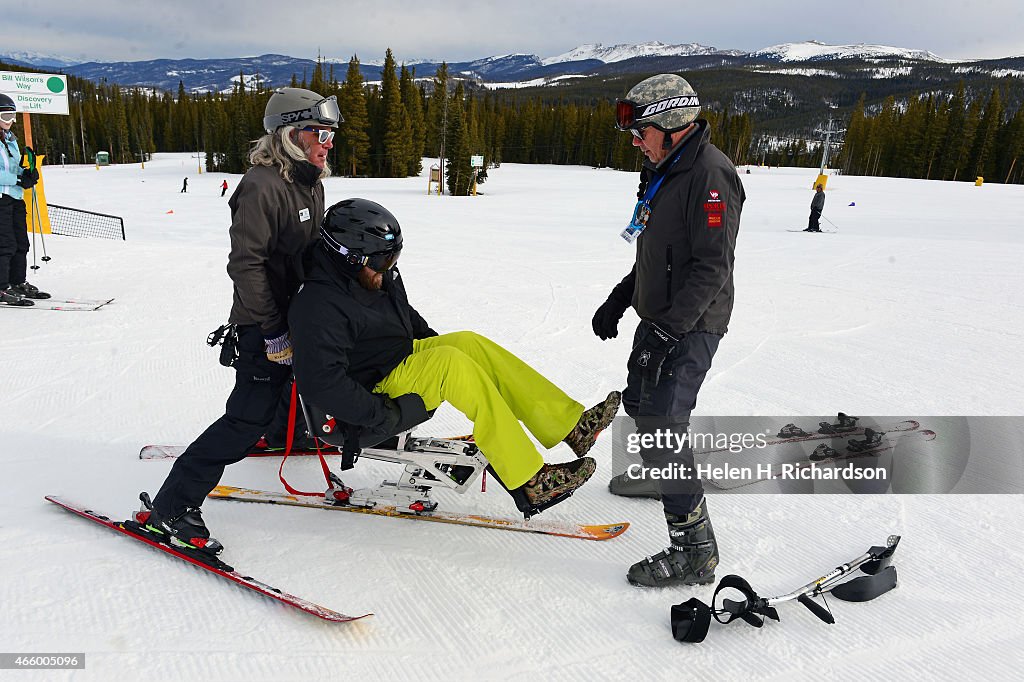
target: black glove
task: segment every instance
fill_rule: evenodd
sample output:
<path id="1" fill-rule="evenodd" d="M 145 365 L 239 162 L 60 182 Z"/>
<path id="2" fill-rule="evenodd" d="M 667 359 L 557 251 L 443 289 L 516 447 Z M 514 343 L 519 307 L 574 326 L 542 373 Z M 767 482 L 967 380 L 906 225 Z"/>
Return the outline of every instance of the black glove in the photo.
<path id="1" fill-rule="evenodd" d="M 617 329 L 618 323 L 625 311 L 629 306 L 629 302 L 624 305 L 620 302 L 615 300 L 610 296 L 597 310 L 592 320 L 593 331 L 601 340 L 605 340 L 617 337 Z"/>
<path id="2" fill-rule="evenodd" d="M 659 382 L 663 365 L 667 356 L 675 350 L 678 339 L 653 323 L 647 323 L 647 332 L 633 348 L 628 363 L 630 369 L 635 367 L 639 368 L 644 384 L 652 388 Z"/>
<path id="3" fill-rule="evenodd" d="M 38 170 L 32 169 L 24 169 L 19 181 L 20 186 L 25 189 L 30 189 L 38 182 L 39 176 Z"/>

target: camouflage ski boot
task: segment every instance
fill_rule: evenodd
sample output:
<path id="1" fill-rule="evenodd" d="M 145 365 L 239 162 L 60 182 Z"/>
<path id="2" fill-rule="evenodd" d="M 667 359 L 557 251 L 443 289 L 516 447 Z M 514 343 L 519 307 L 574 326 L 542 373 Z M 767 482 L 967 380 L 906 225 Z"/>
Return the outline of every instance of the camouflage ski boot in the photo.
<path id="1" fill-rule="evenodd" d="M 533 507 L 543 507 L 556 498 L 563 498 L 570 495 L 590 478 L 596 469 L 596 461 L 589 457 L 583 457 L 573 461 L 559 464 L 544 464 L 541 468 L 522 488 L 528 503 Z"/>
<path id="2" fill-rule="evenodd" d="M 581 416 L 576 425 L 563 441 L 569 445 L 577 457 L 583 457 L 594 445 L 598 436 L 611 422 L 617 413 L 621 400 L 621 392 L 613 391 L 608 394 L 605 400 L 585 411 Z"/>

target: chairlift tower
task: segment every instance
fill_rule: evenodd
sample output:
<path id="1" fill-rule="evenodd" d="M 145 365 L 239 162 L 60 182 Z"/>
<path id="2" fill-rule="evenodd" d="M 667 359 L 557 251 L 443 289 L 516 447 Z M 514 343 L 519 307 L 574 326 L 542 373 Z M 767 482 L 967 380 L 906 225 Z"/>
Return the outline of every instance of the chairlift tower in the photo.
<path id="1" fill-rule="evenodd" d="M 812 187 L 813 190 L 819 184 L 826 188 L 828 177 L 824 171 L 827 167 L 831 149 L 831 138 L 833 134 L 839 135 L 845 132 L 845 129 L 833 129 L 832 125 L 833 120 L 830 114 L 827 127 L 823 132 L 820 128 L 814 131 L 817 134 L 824 132 L 825 136 L 822 159 L 819 169 L 819 174 Z"/>

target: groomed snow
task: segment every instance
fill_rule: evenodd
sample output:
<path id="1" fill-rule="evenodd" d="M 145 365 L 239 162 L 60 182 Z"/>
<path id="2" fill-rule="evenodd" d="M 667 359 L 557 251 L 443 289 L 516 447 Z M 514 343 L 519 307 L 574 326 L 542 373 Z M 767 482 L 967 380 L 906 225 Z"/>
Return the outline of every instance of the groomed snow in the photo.
<path id="1" fill-rule="evenodd" d="M 225 271 L 229 212 L 218 186 L 226 178 L 233 192 L 239 177 L 197 173 L 195 157 L 161 154 L 145 166 L 45 168 L 46 194 L 52 203 L 125 216 L 127 242 L 46 236 L 50 261 L 30 280 L 59 297 L 117 297 L 97 313 L 0 309 L 0 374 L 4 389 L 0 453 L 4 484 L 0 504 L 0 649 L 10 652 L 86 652 L 86 670 L 0 673 L 3 680 L 579 679 L 852 679 L 1007 679 L 1015 676 L 1024 639 L 1014 595 L 1022 578 L 1021 496 L 713 495 L 709 503 L 721 547 L 720 575 L 741 574 L 763 595 L 785 593 L 898 532 L 904 538 L 895 558 L 901 582 L 895 591 L 867 604 L 830 602 L 838 623 L 827 627 L 794 603 L 762 629 L 714 624 L 704 645 L 675 643 L 668 628 L 669 606 L 695 596 L 710 600 L 711 588 L 644 591 L 625 583 L 626 567 L 667 543 L 658 503 L 610 496 L 610 439 L 604 435 L 593 451 L 601 466 L 591 483 L 543 517 L 598 522 L 631 521 L 633 527 L 619 539 L 599 543 L 327 512 L 210 501 L 204 516 L 239 570 L 339 611 L 377 615 L 350 625 L 329 624 L 261 597 L 70 515 L 42 499 L 47 494 L 69 496 L 115 517 L 128 517 L 140 490 L 156 491 L 170 463 L 138 461 L 138 448 L 149 443 L 186 444 L 222 412 L 233 378 L 203 341 L 227 317 L 231 288 Z M 823 236 L 786 232 L 805 227 L 816 169 L 753 169 L 742 177 L 748 194 L 736 257 L 736 309 L 696 408 L 699 414 L 1019 415 L 1024 399 L 1022 339 L 1024 187 L 838 176 L 829 181 Z M 427 196 L 425 178 L 327 180 L 328 203 L 357 195 L 383 203 L 401 219 L 406 241 L 401 266 L 413 304 L 439 332 L 471 328 L 506 345 L 588 406 L 622 384 L 634 316 L 629 312 L 618 340 L 601 342 L 589 331 L 592 312 L 630 267 L 633 251 L 617 237 L 633 206 L 636 174 L 587 168 L 502 164 L 474 199 Z M 492 483 L 487 492 L 440 496 L 447 508 L 513 515 L 511 501 Z M 276 458 L 229 466 L 224 483 L 279 489 Z M 314 491 L 324 484 L 315 462 L 289 460 L 286 473 L 293 485 Z M 466 433 L 462 416 L 443 407 L 424 433 Z M 392 468 L 363 462 L 345 478 L 351 486 L 375 483 Z M 561 445 L 548 461 L 572 457 Z"/>

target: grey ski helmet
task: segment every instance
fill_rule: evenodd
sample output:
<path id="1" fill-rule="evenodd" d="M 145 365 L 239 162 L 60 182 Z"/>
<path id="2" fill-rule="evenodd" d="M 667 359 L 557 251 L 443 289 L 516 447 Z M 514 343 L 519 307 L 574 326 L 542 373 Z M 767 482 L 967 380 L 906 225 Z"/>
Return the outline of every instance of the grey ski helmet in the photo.
<path id="1" fill-rule="evenodd" d="M 625 98 L 616 101 L 616 129 L 625 131 L 651 125 L 666 133 L 671 133 L 683 129 L 696 119 L 700 111 L 700 104 L 698 96 L 690 84 L 682 77 L 675 74 L 658 74 L 642 81 L 631 88 Z"/>
<path id="2" fill-rule="evenodd" d="M 366 266 L 381 273 L 389 269 L 397 262 L 402 249 L 403 239 L 400 225 L 394 215 L 381 205 L 367 199 L 353 198 L 336 203 L 327 210 L 321 225 L 321 243 L 336 262 L 357 268 Z"/>
<path id="3" fill-rule="evenodd" d="M 324 97 L 310 90 L 299 88 L 284 87 L 275 90 L 266 105 L 263 122 L 266 133 L 271 133 L 281 126 L 303 127 L 309 125 L 318 125 L 336 128 L 343 119 L 335 96 Z"/>
<path id="4" fill-rule="evenodd" d="M 16 105 L 12 98 L 5 94 L 0 93 L 0 112 L 13 112 L 17 111 Z"/>

